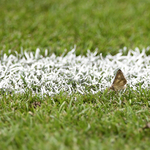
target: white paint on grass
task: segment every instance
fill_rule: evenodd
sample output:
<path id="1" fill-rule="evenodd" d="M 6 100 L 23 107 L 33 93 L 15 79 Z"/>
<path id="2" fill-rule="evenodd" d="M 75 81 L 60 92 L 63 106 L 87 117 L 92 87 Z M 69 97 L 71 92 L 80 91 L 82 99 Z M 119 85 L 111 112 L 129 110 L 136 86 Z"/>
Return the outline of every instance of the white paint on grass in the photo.
<path id="1" fill-rule="evenodd" d="M 29 89 L 34 93 L 51 95 L 60 93 L 60 91 L 65 91 L 70 94 L 74 92 L 78 92 L 82 94 L 87 92 L 91 92 L 95 93 L 99 91 L 103 91 L 106 87 L 110 86 L 114 76 L 114 71 L 119 68 L 122 70 L 128 82 L 128 85 L 134 89 L 136 89 L 141 82 L 142 88 L 149 88 L 150 84 L 150 56 L 145 55 L 145 51 L 149 51 L 149 47 L 140 52 L 138 48 L 134 50 L 129 50 L 128 54 L 125 56 L 122 55 L 123 51 L 126 51 L 126 47 L 117 54 L 113 56 L 109 54 L 104 58 L 102 54 L 92 53 L 88 50 L 87 56 L 75 56 L 75 48 L 66 55 L 58 56 L 54 54 L 48 57 L 48 50 L 45 51 L 45 56 L 40 55 L 40 51 L 41 50 L 37 49 L 35 54 L 31 52 L 30 53 L 26 52 L 19 54 L 16 51 L 16 55 L 10 54 L 8 57 L 5 53 L 1 58 L 0 63 L 0 89 L 4 91 L 13 91 L 17 93 L 20 92 L 24 92 Z"/>

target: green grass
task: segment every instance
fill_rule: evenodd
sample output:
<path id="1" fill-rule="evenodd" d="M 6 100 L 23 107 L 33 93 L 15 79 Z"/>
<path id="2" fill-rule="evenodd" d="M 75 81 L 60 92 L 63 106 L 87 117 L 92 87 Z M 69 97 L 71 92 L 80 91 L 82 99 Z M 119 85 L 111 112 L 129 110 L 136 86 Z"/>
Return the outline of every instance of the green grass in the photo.
<path id="1" fill-rule="evenodd" d="M 70 96 L 63 92 L 53 97 L 47 97 L 43 98 L 38 95 L 33 96 L 32 93 L 5 95 L 1 94 L 0 101 L 0 150 L 16 150 L 37 150 L 41 149 L 46 150 L 52 149 L 71 150 L 76 150 L 81 149 L 90 150 L 100 149 L 107 150 L 134 149 L 138 150 L 149 149 L 150 145 L 150 129 L 143 129 L 147 122 L 150 122 L 150 92 L 147 90 L 134 91 L 128 88 L 126 92 L 122 94 L 117 94 L 113 92 L 107 93 L 106 91 L 103 93 L 82 95 L 78 94 L 74 94 Z M 126 46 L 129 48 L 133 48 L 137 47 L 141 48 L 149 46 L 150 32 L 150 8 L 149 10 L 150 0 L 144 0 L 140 1 L 136 0 L 113 0 L 109 1 L 103 0 L 94 0 L 90 1 L 82 0 L 45 0 L 41 1 L 33 0 L 0 0 L 0 49 L 7 53 L 9 49 L 20 51 L 22 46 L 24 50 L 31 51 L 35 51 L 38 46 L 42 50 L 46 49 L 59 55 L 63 53 L 65 49 L 70 50 L 77 44 L 77 54 L 86 54 L 87 49 L 93 51 L 98 47 L 98 52 L 102 52 L 104 56 L 109 52 L 113 54 L 117 53 L 119 48 Z M 32 103 L 36 101 L 41 102 L 41 107 L 34 108 Z"/>
<path id="2" fill-rule="evenodd" d="M 83 1 L 77 0 L 42 0 L 44 1 L 28 0 L 23 1 L 17 0 L 0 0 L 0 11 L 1 9 L 0 18 L 0 42 L 1 40 L 0 49 L 6 51 L 9 49 L 20 51 L 22 46 L 25 50 L 29 50 L 34 51 L 38 47 L 43 50 L 47 48 L 58 55 L 60 55 L 65 49 L 70 50 L 74 47 L 75 43 L 77 46 L 77 54 L 85 54 L 87 49 L 94 50 L 98 47 L 99 52 L 103 52 L 104 56 L 108 52 L 114 54 L 121 48 L 125 46 L 132 48 L 139 47 L 141 48 L 149 46 L 150 32 L 149 33 L 150 27 L 150 8 L 149 10 L 150 0 L 144 0 L 141 1 L 137 0 L 110 0 L 112 1 L 100 0 L 101 1 L 95 0 L 90 1 L 82 0 Z"/>
<path id="3" fill-rule="evenodd" d="M 23 95 L 12 94 L 12 96 L 6 94 L 1 98 L 0 113 L 0 141 L 1 149 L 20 149 L 58 149 L 67 150 L 74 149 L 92 149 L 90 150 L 99 149 L 113 149 L 117 150 L 124 149 L 148 149 L 150 145 L 149 141 L 150 139 L 150 129 L 142 129 L 150 119 L 150 113 L 149 109 L 150 105 L 149 101 L 150 99 L 150 95 L 149 91 L 143 90 L 139 92 L 128 89 L 124 93 L 120 94 L 120 93 L 109 92 L 99 93 L 94 95 L 90 94 L 86 95 L 74 94 L 70 96 L 62 93 L 53 97 L 46 97 L 42 99 L 38 95 L 32 96 L 30 92 Z M 36 108 L 33 107 L 32 103 L 36 101 L 41 102 L 41 106 Z"/>

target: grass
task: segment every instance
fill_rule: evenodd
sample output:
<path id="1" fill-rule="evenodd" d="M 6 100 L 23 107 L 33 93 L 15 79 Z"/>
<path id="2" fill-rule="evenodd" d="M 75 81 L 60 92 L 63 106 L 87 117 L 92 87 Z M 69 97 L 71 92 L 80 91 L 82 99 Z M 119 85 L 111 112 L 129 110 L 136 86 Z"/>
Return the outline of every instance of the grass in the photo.
<path id="1" fill-rule="evenodd" d="M 109 52 L 113 54 L 117 53 L 118 49 L 123 48 L 125 45 L 129 48 L 133 48 L 137 47 L 141 48 L 149 46 L 149 41 L 150 35 L 149 31 L 150 27 L 149 28 L 150 20 L 149 22 L 150 15 L 149 4 L 150 4 L 149 0 L 144 0 L 139 2 L 138 0 L 125 0 L 127 1 L 119 0 L 121 1 L 115 0 L 108 1 L 100 0 L 101 1 L 95 0 L 91 1 L 81 0 L 83 1 L 75 0 L 50 0 L 52 1 L 45 0 L 41 1 L 31 0 L 22 1 L 18 0 L 10 1 L 12 0 L 0 0 L 0 9 L 2 13 L 0 15 L 0 25 L 1 29 L 0 34 L 0 42 L 1 40 L 0 49 L 7 51 L 10 49 L 20 51 L 22 46 L 24 50 L 33 51 L 38 47 L 43 50 L 47 48 L 52 52 L 54 52 L 59 56 L 66 48 L 69 52 L 73 48 L 76 43 L 77 47 L 77 54 L 86 54 L 87 49 L 94 51 L 96 48 L 105 55 Z"/>
<path id="2" fill-rule="evenodd" d="M 29 92 L 22 94 L 1 94 L 0 103 L 0 149 L 17 150 L 27 150 L 42 149 L 46 150 L 53 149 L 69 150 L 88 149 L 101 149 L 105 150 L 112 149 L 116 150 L 125 149 L 137 150 L 144 149 L 149 149 L 150 145 L 150 129 L 143 129 L 147 122 L 150 122 L 150 94 L 149 90 L 141 90 L 137 91 L 127 88 L 126 93 L 118 94 L 113 92 L 107 93 L 106 91 L 103 93 L 82 95 L 78 94 L 67 95 L 65 91 L 53 97 L 42 97 L 38 95 L 33 95 Z M 137 47 L 141 48 L 149 46 L 150 33 L 149 31 L 150 17 L 149 0 L 137 1 L 139 0 L 113 0 L 109 1 L 101 0 L 86 1 L 72 0 L 45 0 L 41 1 L 29 0 L 24 1 L 16 0 L 1 0 L 0 3 L 0 42 L 1 40 L 0 49 L 7 53 L 9 49 L 20 51 L 22 46 L 24 50 L 31 51 L 35 51 L 38 46 L 42 50 L 49 49 L 49 51 L 54 52 L 58 55 L 63 53 L 65 49 L 70 50 L 77 44 L 77 54 L 86 54 L 87 49 L 94 51 L 96 48 L 105 55 L 109 52 L 113 54 L 117 53 L 119 48 L 126 46 L 129 48 L 133 48 Z M 40 106 L 34 106 L 33 102 L 39 102 Z"/>
<path id="3" fill-rule="evenodd" d="M 150 95 L 149 91 L 143 90 L 139 92 L 128 89 L 124 93 L 120 94 L 120 93 L 109 92 L 99 93 L 94 95 L 92 94 L 85 95 L 75 94 L 69 96 L 62 93 L 53 97 L 46 97 L 42 99 L 41 97 L 37 95 L 33 96 L 29 93 L 18 95 L 14 94 L 10 95 L 4 95 L 1 99 L 0 112 L 1 110 L 0 125 L 0 141 L 1 149 L 46 149 L 75 149 L 116 149 L 148 149 L 150 145 L 149 143 L 150 137 L 149 129 L 142 129 L 150 119 L 149 105 Z M 42 106 L 33 107 L 33 102 L 40 102 Z"/>

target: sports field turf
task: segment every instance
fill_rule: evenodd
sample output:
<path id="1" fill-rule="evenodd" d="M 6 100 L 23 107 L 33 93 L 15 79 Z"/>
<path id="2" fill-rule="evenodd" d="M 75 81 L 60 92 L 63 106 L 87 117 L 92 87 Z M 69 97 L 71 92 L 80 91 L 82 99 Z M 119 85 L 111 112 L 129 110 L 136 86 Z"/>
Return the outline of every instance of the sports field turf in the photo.
<path id="1" fill-rule="evenodd" d="M 137 86 L 136 90 L 130 86 L 123 92 L 116 93 L 104 90 L 94 94 L 90 92 L 86 94 L 82 94 L 79 92 L 75 92 L 69 95 L 68 92 L 63 91 L 50 96 L 44 96 L 37 93 L 33 93 L 29 90 L 23 93 L 15 93 L 15 91 L 10 91 L 6 93 L 1 88 L 0 95 L 0 149 L 3 150 L 41 150 L 57 149 L 64 150 L 77 150 L 81 149 L 90 150 L 100 149 L 105 150 L 118 150 L 122 149 L 133 150 L 138 150 L 149 149 L 150 145 L 150 127 L 144 128 L 150 120 L 150 96 L 149 87 L 143 88 L 141 83 Z M 76 0 L 42 0 L 44 1 L 28 0 L 23 1 L 17 0 L 0 0 L 0 54 L 2 59 L 5 54 L 11 54 L 15 55 L 16 50 L 19 55 L 22 51 L 35 52 L 38 47 L 41 51 L 41 55 L 45 56 L 45 49 L 47 49 L 49 54 L 55 53 L 57 57 L 62 55 L 66 51 L 66 55 L 76 44 L 76 55 L 86 56 L 88 49 L 93 52 L 97 49 L 98 55 L 101 53 L 105 56 L 109 53 L 116 54 L 125 46 L 129 49 L 134 49 L 138 46 L 141 51 L 150 45 L 150 8 L 150 0 L 137 1 L 139 0 L 113 0 L 109 1 L 103 0 L 82 1 Z M 4 78 L 1 70 L 0 86 Z M 150 73 L 147 73 L 147 79 L 149 83 L 149 78 Z M 148 56 L 149 51 L 145 52 Z M 128 54 L 125 51 L 124 55 Z M 149 66 L 149 63 L 144 66 Z"/>

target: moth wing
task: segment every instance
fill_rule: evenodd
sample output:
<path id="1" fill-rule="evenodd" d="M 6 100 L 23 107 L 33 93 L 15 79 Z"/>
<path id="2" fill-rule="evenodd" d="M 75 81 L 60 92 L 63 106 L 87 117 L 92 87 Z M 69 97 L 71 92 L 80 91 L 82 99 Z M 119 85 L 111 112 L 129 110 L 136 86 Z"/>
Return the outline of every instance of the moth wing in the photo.
<path id="1" fill-rule="evenodd" d="M 127 82 L 127 81 L 124 76 L 122 71 L 119 69 L 117 72 L 114 80 L 113 83 L 114 86 L 124 86 Z"/>

